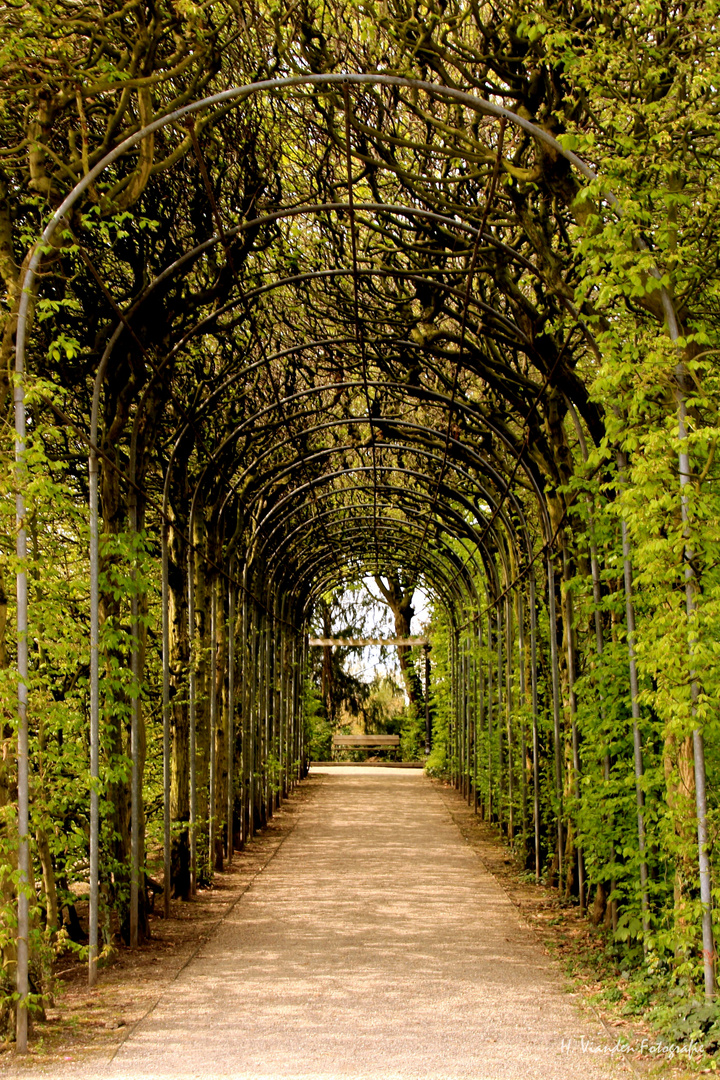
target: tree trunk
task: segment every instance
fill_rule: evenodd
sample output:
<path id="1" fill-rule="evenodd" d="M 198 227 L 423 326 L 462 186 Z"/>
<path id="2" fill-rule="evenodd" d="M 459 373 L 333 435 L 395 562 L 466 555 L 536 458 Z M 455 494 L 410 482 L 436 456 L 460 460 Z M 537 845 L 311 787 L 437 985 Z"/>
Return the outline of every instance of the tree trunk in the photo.
<path id="1" fill-rule="evenodd" d="M 382 595 L 393 613 L 397 637 L 407 638 L 410 634 L 410 627 L 414 612 L 412 604 L 415 588 L 415 582 L 402 582 L 398 571 L 387 577 L 387 584 L 377 575 L 374 579 Z M 407 695 L 417 717 L 424 717 L 425 703 L 424 694 L 421 680 L 411 661 L 411 646 L 397 646 L 398 658 Z"/>

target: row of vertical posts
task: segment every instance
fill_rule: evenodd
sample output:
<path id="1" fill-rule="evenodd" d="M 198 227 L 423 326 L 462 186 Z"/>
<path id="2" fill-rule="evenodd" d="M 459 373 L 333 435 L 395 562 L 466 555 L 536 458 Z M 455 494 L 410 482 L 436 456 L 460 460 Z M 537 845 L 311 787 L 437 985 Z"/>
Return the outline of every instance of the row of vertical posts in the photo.
<path id="1" fill-rule="evenodd" d="M 485 819 L 494 822 L 513 844 L 532 856 L 536 880 L 540 880 L 542 860 L 541 843 L 540 752 L 538 688 L 538 644 L 535 575 L 531 568 L 523 585 L 512 590 L 502 587 L 500 575 L 490 567 L 485 615 L 472 617 L 461 631 L 455 630 L 451 644 L 451 750 L 454 784 Z M 551 717 L 553 776 L 553 815 L 555 823 L 555 871 L 559 885 L 568 874 L 567 856 L 568 826 L 565 803 L 566 769 L 555 574 L 553 556 L 546 556 L 549 679 L 547 709 Z M 572 603 L 569 588 L 568 557 L 563 545 L 564 612 L 571 762 L 569 782 L 576 799 L 580 792 L 580 758 L 574 685 L 575 664 Z M 587 905 L 582 847 L 575 836 L 573 867 L 581 910 Z"/>
<path id="2" fill-rule="evenodd" d="M 449 734 L 452 781 L 470 805 L 486 819 L 497 824 L 510 841 L 525 851 L 532 849 L 532 862 L 538 882 L 541 872 L 540 750 L 538 688 L 538 646 L 535 575 L 531 569 L 523 586 L 513 591 L 501 589 L 499 575 L 489 580 L 485 613 L 471 617 L 461 631 L 453 630 L 450 640 L 450 677 L 451 697 Z M 557 637 L 552 631 L 556 615 L 555 582 L 551 558 L 547 563 L 550 664 L 556 826 L 556 852 L 558 880 L 562 879 L 564 835 L 560 676 Z"/>
<path id="3" fill-rule="evenodd" d="M 264 826 L 304 774 L 304 729 L 302 713 L 303 638 L 283 616 L 284 603 L 272 592 L 262 604 L 249 594 L 245 572 L 238 605 L 238 585 L 232 573 L 227 579 L 225 597 L 218 596 L 222 578 L 216 577 L 210 585 L 209 690 L 209 759 L 207 831 L 207 877 L 225 861 L 231 864 L 235 845 L 242 846 L 258 829 Z M 199 823 L 197 813 L 197 742 L 195 728 L 197 712 L 197 671 L 200 647 L 193 603 L 188 604 L 191 629 L 190 688 L 190 807 L 191 893 L 197 891 Z M 225 707 L 224 724 L 221 728 L 218 686 L 223 686 Z M 225 776 L 221 777 L 218 765 L 221 748 L 225 754 Z M 219 620 L 225 620 L 222 635 Z"/>
<path id="4" fill-rule="evenodd" d="M 200 880 L 206 880 L 263 826 L 305 773 L 305 756 L 302 684 L 306 653 L 306 636 L 292 624 L 293 609 L 287 597 L 272 589 L 252 594 L 247 565 L 238 578 L 236 560 L 231 561 L 226 575 L 214 570 L 208 582 L 207 613 L 210 628 L 205 643 L 201 639 L 196 587 L 199 553 L 191 547 L 187 564 L 187 613 L 190 650 L 187 677 L 189 765 L 188 774 L 190 893 L 195 895 Z M 164 525 L 162 541 L 162 660 L 164 911 L 170 913 L 173 824 L 171 810 L 172 732 L 168 563 L 168 525 Z M 138 724 L 139 718 L 138 597 L 133 595 L 133 634 L 132 666 L 136 681 L 132 705 L 131 746 L 132 805 L 129 927 L 131 947 L 138 944 L 140 894 L 144 880 L 140 813 Z M 96 984 L 99 949 L 99 823 L 97 785 L 100 739 L 98 678 L 97 608 L 93 611 L 93 724 L 91 730 L 92 789 L 89 944 L 89 986 Z M 207 746 L 200 746 L 198 724 L 201 702 L 198 695 L 198 675 L 202 659 L 208 663 Z M 93 603 L 97 605 L 97 573 L 93 577 Z M 207 807 L 203 820 L 199 817 L 199 805 Z M 206 866 L 199 865 L 200 854 L 206 856 Z"/>
<path id="5" fill-rule="evenodd" d="M 503 589 L 496 569 L 491 564 L 487 587 L 487 603 L 484 617 L 475 615 L 450 636 L 450 753 L 452 782 L 484 818 L 498 825 L 508 838 L 527 853 L 532 823 L 535 877 L 539 882 L 541 870 L 541 823 L 538 710 L 538 653 L 535 578 L 531 569 L 525 586 Z M 575 689 L 576 664 L 569 562 L 565 537 L 559 537 L 562 566 L 569 757 L 566 762 L 565 734 L 563 730 L 556 581 L 552 553 L 546 553 L 549 680 L 547 710 L 551 717 L 555 835 L 555 867 L 560 886 L 568 874 L 567 853 L 570 823 L 564 803 L 565 785 L 579 803 L 581 762 Z M 644 931 L 649 931 L 648 875 L 638 677 L 634 648 L 635 622 L 631 559 L 626 523 L 621 521 L 635 781 L 636 785 L 640 896 Z M 603 655 L 599 563 L 592 533 L 592 515 L 589 546 L 593 585 L 596 654 Z M 574 838 L 574 872 L 581 911 L 587 904 L 583 850 L 576 834 Z M 606 753 L 603 765 L 605 780 L 610 780 L 611 759 Z M 613 927 L 617 926 L 617 905 L 613 899 L 609 908 Z M 706 972 L 706 993 L 715 976 Z M 520 813 L 519 835 L 515 818 L 516 808 Z M 603 695 L 600 687 L 599 708 L 603 712 Z"/>

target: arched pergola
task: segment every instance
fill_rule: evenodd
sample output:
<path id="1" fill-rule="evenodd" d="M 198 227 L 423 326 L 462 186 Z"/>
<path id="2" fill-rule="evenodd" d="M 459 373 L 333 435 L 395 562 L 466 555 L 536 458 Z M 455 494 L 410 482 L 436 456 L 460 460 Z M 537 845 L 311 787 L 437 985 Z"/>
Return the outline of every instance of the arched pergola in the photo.
<path id="1" fill-rule="evenodd" d="M 160 537 L 165 901 L 171 876 L 171 604 L 187 596 L 190 888 L 198 879 L 197 681 L 206 646 L 199 628 L 198 591 L 209 614 L 208 862 L 217 842 L 232 858 L 236 791 L 243 838 L 270 814 L 304 769 L 302 707 L 307 632 L 313 605 L 323 593 L 363 576 L 405 568 L 433 594 L 449 626 L 450 741 L 453 780 L 478 809 L 481 771 L 488 791 L 486 812 L 502 822 L 506 809 L 512 834 L 516 774 L 523 782 L 523 829 L 533 819 L 533 864 L 539 879 L 541 866 L 538 616 L 546 627 L 549 685 L 545 699 L 552 715 L 553 815 L 559 876 L 563 874 L 568 817 L 561 666 L 567 683 L 571 771 L 579 799 L 580 756 L 574 684 L 576 668 L 571 594 L 565 590 L 560 624 L 565 626 L 566 657 L 560 656 L 557 567 L 567 587 L 574 557 L 564 527 L 572 496 L 562 494 L 562 464 L 544 442 L 553 409 L 573 422 L 579 440 L 593 442 L 602 431 L 602 416 L 566 353 L 596 346 L 572 299 L 557 287 L 552 301 L 563 316 L 562 341 L 541 337 L 522 324 L 523 290 L 552 293 L 521 234 L 494 217 L 504 148 L 511 142 L 552 154 L 581 183 L 597 184 L 599 178 L 548 132 L 512 111 L 452 87 L 386 74 L 349 73 L 272 79 L 237 87 L 189 104 L 141 128 L 98 161 L 62 200 L 39 239 L 26 272 L 16 334 L 17 532 L 18 584 L 18 1049 L 27 1047 L 29 845 L 27 692 L 29 686 L 26 485 L 26 381 L 31 309 L 44 259 L 62 234 L 83 197 L 155 132 L 190 128 L 214 231 L 185 247 L 121 304 L 106 281 L 98 281 L 112 312 L 94 368 L 89 430 L 77 433 L 89 446 L 90 571 L 90 982 L 96 981 L 98 952 L 102 682 L 101 678 L 100 482 L 112 470 L 126 487 L 129 533 L 140 533 L 140 507 L 152 506 Z M 326 134 L 336 141 L 334 188 L 347 188 L 347 198 L 318 199 L 311 183 L 288 203 L 224 225 L 192 118 L 242 107 L 262 97 L 333 94 L 342 125 Z M 418 94 L 438 108 L 453 108 L 492 127 L 488 185 L 466 216 L 400 201 L 366 197 L 368 188 L 382 190 L 354 128 L 352 94 Z M 162 350 L 143 341 L 136 328 L 142 315 L 182 273 L 221 259 L 232 284 L 227 295 L 200 304 L 191 325 L 180 325 L 162 340 Z M 138 942 L 141 836 L 140 689 L 142 683 L 140 586 L 132 591 L 130 943 Z M 102 403 L 120 349 L 131 349 L 141 358 L 123 469 L 104 446 Z M 643 915 L 648 916 L 642 756 L 638 732 L 639 694 L 633 642 L 632 560 L 624 524 L 624 577 Z M 712 954 L 702 738 L 694 739 L 704 952 Z M 272 259 L 291 235 L 285 230 L 315 231 L 329 264 L 273 273 Z M 229 360 L 193 384 L 191 361 L 209 342 L 227 341 Z M 219 679 L 227 697 L 227 791 L 222 793 L 217 776 Z M 527 704 L 531 741 L 526 745 L 526 721 L 520 722 L 521 760 L 513 740 L 513 694 Z M 597 552 L 592 555 L 598 653 L 603 653 Z M 143 447 L 142 430 L 157 412 L 162 452 Z M 667 331 L 678 339 L 678 325 L 670 295 L 661 288 Z M 582 846 L 575 842 L 577 886 L 581 905 L 586 903 Z M 243 280 L 237 245 L 257 254 L 258 266 Z M 442 328 L 416 310 L 424 297 L 427 309 L 441 313 Z M 376 233 L 387 245 L 373 263 L 371 239 Z M 690 477 L 686 450 L 680 449 L 680 483 Z M 533 813 L 525 814 L 525 781 L 531 776 Z M 189 475 L 187 506 L 177 488 L 180 473 Z M 713 993 L 712 962 L 705 962 L 706 992 Z M 684 399 L 679 395 L 680 442 L 683 447 Z M 604 196 L 610 214 L 620 210 L 609 191 Z M 217 821 L 218 798 L 224 797 L 225 823 Z M 688 605 L 693 606 L 692 574 L 688 577 Z"/>

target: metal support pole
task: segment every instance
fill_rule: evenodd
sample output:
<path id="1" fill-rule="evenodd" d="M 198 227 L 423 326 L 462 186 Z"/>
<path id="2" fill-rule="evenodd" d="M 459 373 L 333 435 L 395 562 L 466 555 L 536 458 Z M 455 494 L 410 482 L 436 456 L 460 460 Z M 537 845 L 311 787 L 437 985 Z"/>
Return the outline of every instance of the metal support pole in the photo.
<path id="1" fill-rule="evenodd" d="M 305 774 L 305 732 L 306 720 L 304 710 L 304 688 L 305 674 L 307 670 L 308 642 L 308 636 L 305 632 L 302 639 L 300 680 L 299 689 L 300 700 L 302 704 L 299 713 L 298 734 L 297 732 L 298 746 L 298 779 L 304 778 Z"/>
<path id="2" fill-rule="evenodd" d="M 497 667 L 497 714 L 498 764 L 497 806 L 497 816 L 499 828 L 503 828 L 504 763 L 503 732 L 503 712 L 504 708 L 503 695 L 503 642 L 502 621 L 500 601 L 498 600 L 495 606 L 496 611 L 497 649 L 496 663 Z"/>
<path id="3" fill-rule="evenodd" d="M 258 664 L 258 618 L 257 605 L 253 602 L 251 609 L 250 634 L 250 646 L 248 651 L 249 677 L 248 681 L 249 707 L 248 774 L 249 778 L 248 785 L 249 810 L 248 833 L 249 837 L 253 838 L 257 825 L 256 790 L 257 786 L 256 769 L 257 743 L 256 735 L 257 729 L 257 686 Z"/>
<path id="4" fill-rule="evenodd" d="M 465 793 L 465 704 L 464 700 L 465 652 L 460 643 L 460 634 L 458 634 L 456 649 L 456 724 L 458 755 L 458 790 L 463 796 Z"/>
<path id="5" fill-rule="evenodd" d="M 263 638 L 263 711 L 262 755 L 264 818 L 265 823 L 271 818 L 273 812 L 270 775 L 271 734 L 271 719 L 270 715 L 271 697 L 271 646 L 273 635 L 273 625 L 268 604 L 268 609 L 263 620 L 264 627 Z"/>
<path id="6" fill-rule="evenodd" d="M 482 619 L 478 618 L 477 664 L 478 686 L 479 693 L 478 702 L 478 716 L 477 727 L 479 731 L 482 731 L 484 711 L 485 711 L 485 678 L 483 660 L 483 640 Z M 485 818 L 487 804 L 486 800 L 482 800 L 481 805 L 481 810 L 483 818 Z M 479 751 L 476 755 L 476 776 L 479 771 Z M 478 752 L 480 745 L 480 741 L 478 738 Z M 479 788 L 478 790 L 478 800 L 479 798 Z"/>
<path id="7" fill-rule="evenodd" d="M 693 742 L 696 797 L 696 808 L 698 824 L 698 841 L 701 903 L 702 908 L 703 961 L 705 994 L 706 1000 L 712 1000 L 715 994 L 715 954 L 712 924 L 712 900 L 708 846 L 706 783 L 703 733 L 696 728 L 693 732 Z M 693 702 L 697 701 L 696 693 Z"/>
<path id="8" fill-rule="evenodd" d="M 297 635 L 290 630 L 290 652 L 288 677 L 289 683 L 289 719 L 287 739 L 288 746 L 287 755 L 287 775 L 288 793 L 293 791 L 295 784 L 295 779 L 293 770 L 294 750 L 294 744 L 298 705 L 297 684 Z"/>
<path id="9" fill-rule="evenodd" d="M 163 728 L 163 844 L 164 866 L 164 916 L 169 919 L 170 911 L 171 877 L 171 855 L 170 780 L 171 765 L 170 728 L 170 662 L 169 617 L 168 548 L 168 522 L 162 521 L 162 587 L 161 596 L 162 618 L 162 706 Z"/>
<path id="10" fill-rule="evenodd" d="M 267 640 L 265 627 L 266 623 L 265 612 L 259 611 L 258 616 L 257 651 L 256 658 L 257 678 L 256 712 L 257 724 L 256 761 L 258 826 L 262 827 L 267 824 L 266 785 L 266 748 L 265 737 L 266 731 L 265 690 L 267 669 L 266 664 L 266 650 Z"/>
<path id="11" fill-rule="evenodd" d="M 234 844 L 234 833 L 235 781 L 234 777 L 235 751 L 235 616 L 235 585 L 232 579 L 233 569 L 231 564 L 231 578 L 228 588 L 228 705 L 227 728 L 227 833 L 226 844 L 227 866 L 232 864 Z"/>
<path id="12" fill-rule="evenodd" d="M 519 698 L 524 711 L 526 705 L 527 692 L 525 667 L 526 653 L 524 617 L 525 619 L 522 585 L 517 590 L 518 661 L 519 685 Z M 523 858 L 527 856 L 527 745 L 525 715 L 523 711 L 523 718 L 521 722 L 521 766 L 520 770 L 521 788 L 521 817 Z"/>
<path id="13" fill-rule="evenodd" d="M 301 639 L 293 633 L 292 650 L 293 676 L 293 699 L 291 752 L 292 756 L 291 773 L 293 790 L 297 783 L 297 743 L 299 727 L 302 721 L 303 693 L 302 668 L 302 646 Z"/>
<path id="14" fill-rule="evenodd" d="M 140 711 L 140 635 L 137 569 L 133 565 L 132 580 L 131 623 L 131 667 L 133 682 L 133 688 L 131 694 L 131 729 L 130 742 L 131 764 L 131 850 L 130 873 L 130 948 L 138 947 L 139 929 L 140 819 L 139 739 Z M 130 504 L 130 530 L 133 543 L 137 544 L 137 508 L 133 493 Z"/>
<path id="15" fill-rule="evenodd" d="M 216 685 L 217 671 L 217 579 L 213 577 L 210 584 L 210 637 L 208 661 L 209 696 L 209 783 L 208 806 L 208 872 L 211 880 L 215 869 L 216 859 L 215 847 L 216 815 L 217 758 L 216 749 L 217 723 L 217 689 Z"/>
<path id="16" fill-rule="evenodd" d="M 540 883 L 541 867 L 540 822 L 539 748 L 538 713 L 537 656 L 537 623 L 535 574 L 531 571 L 529 578 L 529 600 L 530 612 L 531 686 L 532 708 L 533 800 L 535 863 L 536 882 Z"/>
<path id="17" fill-rule="evenodd" d="M 628 644 L 634 755 L 638 837 L 640 862 L 641 901 L 644 933 L 649 933 L 649 919 L 648 876 L 646 856 L 646 839 L 644 817 L 644 791 L 642 786 L 644 771 L 639 723 L 640 719 L 639 690 L 634 644 L 635 634 L 635 620 L 633 596 L 632 571 L 629 540 L 625 518 L 621 519 L 626 611 L 627 637 Z"/>
<path id="18" fill-rule="evenodd" d="M 459 732 L 460 792 L 466 798 L 468 787 L 467 754 L 468 735 L 467 716 L 467 662 L 466 645 L 463 640 L 461 647 L 459 638 L 459 671 L 458 676 Z"/>
<path id="19" fill-rule="evenodd" d="M 491 822 L 494 810 L 493 789 L 493 760 L 492 749 L 493 727 L 493 681 L 492 677 L 493 667 L 493 641 L 492 616 L 491 609 L 488 607 L 488 665 L 487 688 L 487 750 L 488 772 L 488 821 Z"/>
<path id="20" fill-rule="evenodd" d="M 601 616 L 601 584 L 596 542 L 594 536 L 593 501 L 589 495 L 586 499 L 588 515 L 588 532 L 593 598 L 595 635 L 599 669 L 602 669 L 603 639 Z M 573 403 L 566 398 L 570 414 L 574 424 L 583 459 L 587 463 L 588 457 L 587 446 L 582 426 Z M 599 709 L 603 730 L 605 730 L 605 713 L 602 681 L 600 676 L 598 680 L 598 691 Z M 609 784 L 611 767 L 610 756 L 606 751 L 603 760 L 603 772 L 605 784 Z M 611 919 L 613 932 L 617 929 L 617 901 L 611 900 Z M 611 809 L 608 814 L 609 834 L 614 835 Z M 616 882 L 611 880 L 611 894 L 615 891 Z"/>
<path id="21" fill-rule="evenodd" d="M 289 714 L 287 764 L 288 791 L 293 792 L 295 785 L 295 780 L 293 771 L 294 751 L 294 742 L 299 698 L 297 692 L 297 659 L 298 641 L 296 633 L 292 630 L 288 632 L 290 636 L 289 647 L 289 670 L 288 674 L 289 684 Z"/>
<path id="22" fill-rule="evenodd" d="M 715 950 L 712 920 L 711 870 L 708 849 L 709 839 L 708 835 L 705 758 L 703 733 L 697 725 L 697 704 L 699 696 L 699 687 L 695 672 L 691 670 L 691 713 L 693 721 L 693 749 L 698 846 L 698 860 L 702 914 L 703 963 L 705 998 L 709 1001 L 714 998 L 716 985 L 715 970 Z M 687 413 L 682 384 L 684 377 L 683 365 L 679 365 L 676 373 L 678 380 L 678 432 L 680 444 L 679 467 L 681 490 L 681 514 L 686 540 L 684 554 L 684 565 L 686 606 L 689 634 L 693 634 L 692 623 L 696 613 L 695 588 L 694 552 L 689 543 L 689 520 L 687 487 L 691 482 L 690 462 L 687 447 Z M 693 640 L 689 635 L 688 647 L 692 664 Z"/>
<path id="23" fill-rule="evenodd" d="M 428 756 L 432 748 L 432 733 L 430 717 L 430 706 L 429 702 L 430 682 L 430 655 L 429 657 L 430 645 L 423 645 L 424 659 L 425 691 L 425 755 Z"/>
<path id="24" fill-rule="evenodd" d="M 465 642 L 464 648 L 465 666 L 464 690 L 465 694 L 465 763 L 466 785 L 466 800 L 470 803 L 473 786 L 473 779 L 471 763 L 472 745 L 472 714 L 470 689 L 471 685 L 471 661 L 470 642 L 468 637 Z"/>
<path id="25" fill-rule="evenodd" d="M 284 613 L 284 603 L 281 598 L 279 609 L 279 613 L 276 623 L 276 631 L 274 642 L 276 663 L 275 680 L 275 737 L 278 759 L 276 787 L 276 806 L 281 806 L 285 792 L 285 688 L 286 666 L 285 637 L 283 621 Z"/>
<path id="26" fill-rule="evenodd" d="M 292 773 L 291 769 L 293 724 L 294 694 L 294 655 L 293 632 L 285 626 L 283 630 L 285 679 L 284 686 L 285 705 L 284 712 L 284 769 L 283 774 L 285 795 L 289 796 L 292 790 Z M 285 620 L 289 620 L 287 607 L 283 607 Z"/>
<path id="27" fill-rule="evenodd" d="M 266 816 L 268 820 L 273 816 L 274 806 L 274 794 L 272 790 L 271 759 L 274 755 L 274 719 L 272 707 L 274 699 L 272 691 L 274 676 L 275 613 L 273 604 L 268 603 L 268 611 L 265 622 L 265 741 L 264 755 L 265 775 L 265 796 Z"/>
<path id="28" fill-rule="evenodd" d="M 450 739 L 452 759 L 451 777 L 453 785 L 457 790 L 459 783 L 458 722 L 458 703 L 457 670 L 458 635 L 457 631 L 453 630 L 450 637 L 451 706 L 450 713 L 451 724 Z"/>
<path id="29" fill-rule="evenodd" d="M 297 779 L 301 779 L 301 760 L 302 734 L 305 723 L 305 676 L 307 660 L 307 634 L 304 632 L 297 645 L 298 663 L 297 682 L 296 725 L 295 736 L 297 765 L 295 770 Z"/>
<path id="30" fill-rule="evenodd" d="M 513 766 L 514 737 L 512 712 L 513 706 L 512 675 L 513 636 L 511 594 L 507 593 L 505 599 L 505 624 L 506 646 L 505 652 L 506 662 L 506 707 L 507 741 L 508 807 L 508 837 L 512 842 L 514 839 L 514 799 Z"/>
<path id="31" fill-rule="evenodd" d="M 16 547 L 18 566 L 16 583 L 17 593 L 18 732 L 17 737 L 18 823 L 18 866 L 17 955 L 16 988 L 18 996 L 16 1018 L 16 1051 L 22 1054 L 27 1052 L 28 1017 L 27 1000 L 29 989 L 29 876 L 30 864 L 29 841 L 29 786 L 27 713 L 28 651 L 27 535 L 25 525 L 25 417 L 23 382 L 17 379 L 14 388 L 16 439 Z"/>
<path id="32" fill-rule="evenodd" d="M 473 747 L 472 764 L 473 786 L 473 811 L 477 815 L 479 803 L 478 751 L 479 733 L 481 729 L 482 713 L 482 701 L 479 689 L 479 666 L 477 650 L 473 635 L 471 639 L 471 665 L 473 685 L 473 706 L 474 710 L 473 721 Z"/>
<path id="33" fill-rule="evenodd" d="M 708 850 L 705 753 L 703 734 L 697 726 L 697 704 L 699 696 L 699 687 L 695 672 L 691 668 L 691 714 L 693 725 L 693 749 L 698 847 L 698 863 L 702 917 L 703 962 L 705 997 L 708 1002 L 714 998 L 716 985 L 715 970 L 715 950 L 712 919 L 711 871 Z M 681 358 L 675 368 L 676 387 L 675 394 L 678 410 L 678 457 L 681 497 L 681 514 L 684 536 L 684 566 L 686 611 L 689 627 L 688 651 L 691 664 L 694 651 L 690 625 L 697 610 L 695 596 L 697 587 L 694 563 L 694 552 L 690 543 L 689 516 L 687 487 L 691 484 L 691 469 L 688 448 L 687 409 L 685 395 L 686 367 Z M 670 339 L 677 345 L 680 333 L 676 312 L 668 290 L 663 286 L 660 291 Z M 660 279 L 660 273 L 656 270 L 655 276 Z"/>
<path id="34" fill-rule="evenodd" d="M 267 727 L 266 689 L 267 685 L 267 649 L 268 641 L 266 623 L 267 614 L 261 611 L 259 619 L 258 650 L 257 662 L 258 670 L 257 720 L 258 724 L 257 759 L 258 785 L 258 805 L 259 819 L 261 826 L 266 826 L 268 818 L 268 812 L 266 795 L 267 789 L 267 745 L 266 741 Z"/>
<path id="35" fill-rule="evenodd" d="M 557 624 L 554 571 L 551 551 L 548 550 L 547 559 L 549 634 L 550 642 L 552 681 L 554 750 L 555 760 L 555 781 L 557 809 L 558 875 L 558 888 L 561 888 L 564 861 L 563 826 L 563 767 L 560 716 L 560 702 L 559 671 L 557 641 Z"/>
<path id="36" fill-rule="evenodd" d="M 241 731 L 240 764 L 241 786 L 241 810 L 240 814 L 241 844 L 243 848 L 249 836 L 249 800 L 248 796 L 249 784 L 249 725 L 248 721 L 249 711 L 249 661 L 248 657 L 249 643 L 248 629 L 249 623 L 247 588 L 247 563 L 243 569 L 243 579 L 241 637 L 240 657 L 241 661 L 240 681 L 241 705 Z"/>
<path id="37" fill-rule="evenodd" d="M 288 620 L 288 606 L 283 597 L 282 613 L 283 621 L 281 629 L 282 651 L 282 735 L 283 757 L 282 782 L 284 796 L 288 797 L 290 790 L 290 756 L 291 734 L 292 698 L 292 653 L 290 637 L 290 632 L 286 625 Z"/>
<path id="38" fill-rule="evenodd" d="M 565 591 L 564 600 L 567 637 L 567 658 L 568 684 L 571 718 L 571 730 L 575 795 L 578 814 L 580 807 L 580 772 L 579 739 L 577 724 L 577 702 L 575 690 L 575 663 L 573 607 L 569 583 L 570 576 L 569 561 L 565 536 L 561 532 L 561 540 Z M 582 852 L 576 827 L 575 840 L 579 903 L 580 911 L 585 912 L 586 902 Z"/>
<path id="39" fill-rule="evenodd" d="M 197 657 L 195 614 L 195 577 L 192 520 L 190 526 L 190 544 L 188 550 L 188 617 L 189 639 L 189 759 L 190 847 L 190 892 L 193 897 L 197 891 L 197 796 L 196 773 L 196 705 Z"/>
<path id="40" fill-rule="evenodd" d="M 602 599 L 600 574 L 596 543 L 594 537 L 594 522 L 592 514 L 590 501 L 588 500 L 589 514 L 588 518 L 589 544 L 593 593 L 596 652 L 599 664 L 598 694 L 600 715 L 604 726 L 605 722 L 605 710 L 604 695 L 602 683 L 602 661 L 604 649 L 604 645 L 601 615 L 601 607 Z M 609 784 L 611 773 L 611 761 L 609 752 L 605 752 L 603 759 L 603 775 L 605 783 Z M 617 900 L 613 898 L 610 902 L 611 910 L 611 923 L 613 931 L 617 930 L 618 921 Z M 611 894 L 615 892 L 616 882 L 614 878 L 610 882 Z M 612 820 L 610 821 L 610 832 L 613 836 Z M 608 814 L 612 817 L 612 810 Z"/>
<path id="41" fill-rule="evenodd" d="M 99 948 L 99 540 L 98 517 L 98 460 L 95 452 L 92 448 L 89 457 L 90 591 L 90 853 L 89 882 L 90 886 L 89 911 L 88 986 L 93 988 L 97 981 L 97 965 Z"/>

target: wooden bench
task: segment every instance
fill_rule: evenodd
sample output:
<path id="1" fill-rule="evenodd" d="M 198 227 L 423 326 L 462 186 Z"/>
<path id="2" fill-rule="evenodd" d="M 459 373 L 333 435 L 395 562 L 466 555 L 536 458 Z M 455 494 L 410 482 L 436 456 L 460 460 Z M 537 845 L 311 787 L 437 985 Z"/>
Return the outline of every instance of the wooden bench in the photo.
<path id="1" fill-rule="evenodd" d="M 333 735 L 333 749 L 346 749 L 377 748 L 400 747 L 400 739 L 399 735 Z"/>

